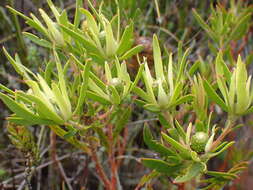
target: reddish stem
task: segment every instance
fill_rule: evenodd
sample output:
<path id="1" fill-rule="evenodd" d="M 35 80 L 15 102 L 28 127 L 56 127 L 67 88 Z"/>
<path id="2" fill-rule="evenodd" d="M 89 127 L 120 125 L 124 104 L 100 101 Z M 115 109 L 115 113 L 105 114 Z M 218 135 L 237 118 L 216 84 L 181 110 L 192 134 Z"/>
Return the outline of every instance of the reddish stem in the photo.
<path id="1" fill-rule="evenodd" d="M 110 123 L 108 126 L 108 135 L 109 145 L 108 154 L 111 170 L 111 190 L 116 190 L 117 178 L 116 179 L 117 171 L 117 165 L 115 160 L 114 147 L 113 131 L 113 127 Z"/>
<path id="2" fill-rule="evenodd" d="M 122 156 L 124 153 L 126 148 L 128 133 L 128 129 L 126 126 L 124 129 L 123 140 L 122 138 L 123 142 L 121 144 L 119 141 L 118 146 L 118 156 Z M 122 159 L 118 159 L 117 164 L 118 169 L 122 161 Z"/>
<path id="3" fill-rule="evenodd" d="M 111 190 L 110 185 L 111 187 L 110 182 L 103 169 L 100 163 L 96 153 L 96 148 L 92 147 L 91 150 L 91 157 L 93 161 L 95 164 L 97 173 L 104 184 L 106 190 Z"/>
<path id="4" fill-rule="evenodd" d="M 185 184 L 183 183 L 178 185 L 178 190 L 185 190 Z"/>

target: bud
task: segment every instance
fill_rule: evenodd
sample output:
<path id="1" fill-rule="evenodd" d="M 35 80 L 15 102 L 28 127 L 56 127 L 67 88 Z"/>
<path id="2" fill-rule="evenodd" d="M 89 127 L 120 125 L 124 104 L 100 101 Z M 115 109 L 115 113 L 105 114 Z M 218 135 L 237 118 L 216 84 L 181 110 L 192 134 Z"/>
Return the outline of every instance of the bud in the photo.
<path id="1" fill-rule="evenodd" d="M 82 31 L 87 32 L 88 30 L 88 24 L 86 20 L 84 20 L 81 25 L 81 27 Z"/>
<path id="2" fill-rule="evenodd" d="M 98 37 L 101 44 L 103 47 L 106 43 L 106 32 L 104 31 L 102 31 L 98 33 Z"/>
<path id="3" fill-rule="evenodd" d="M 158 104 L 162 109 L 167 107 L 169 102 L 169 99 L 163 87 L 162 82 L 163 81 L 159 80 L 158 89 L 158 94 L 157 99 L 158 97 Z"/>
<path id="4" fill-rule="evenodd" d="M 57 46 L 61 47 L 65 46 L 65 43 L 62 33 L 58 30 L 57 25 L 58 24 L 54 23 L 55 28 L 53 30 L 52 28 L 50 32 L 54 41 Z"/>
<path id="5" fill-rule="evenodd" d="M 101 31 L 99 34 L 99 38 L 102 39 L 106 40 L 105 39 L 106 33 L 105 31 Z"/>
<path id="6" fill-rule="evenodd" d="M 160 80 L 160 79 L 156 80 L 152 83 L 152 88 L 155 96 L 158 96 L 158 91 Z M 166 94 L 170 93 L 169 92 L 169 89 L 166 81 L 164 80 L 162 80 L 162 86 Z"/>
<path id="7" fill-rule="evenodd" d="M 158 88 L 159 84 L 158 80 L 155 80 L 152 84 L 152 88 L 155 96 L 159 95 L 158 94 Z"/>
<path id="8" fill-rule="evenodd" d="M 119 78 L 112 78 L 110 82 L 110 86 L 111 84 L 114 88 L 115 87 L 118 92 L 122 92 L 124 87 L 123 81 Z"/>
<path id="9" fill-rule="evenodd" d="M 194 133 L 196 134 L 192 136 L 191 142 L 191 146 L 192 150 L 193 150 L 198 153 L 200 153 L 204 152 L 206 144 L 208 140 L 208 135 L 204 132 L 196 132 L 198 133 Z"/>

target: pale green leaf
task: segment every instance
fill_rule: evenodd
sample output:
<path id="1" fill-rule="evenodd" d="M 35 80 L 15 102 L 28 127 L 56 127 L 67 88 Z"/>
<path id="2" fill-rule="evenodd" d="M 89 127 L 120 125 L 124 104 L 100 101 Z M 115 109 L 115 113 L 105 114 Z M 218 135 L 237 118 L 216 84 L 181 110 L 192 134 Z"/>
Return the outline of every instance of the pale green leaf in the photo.
<path id="1" fill-rule="evenodd" d="M 187 159 L 191 158 L 190 150 L 188 149 L 178 142 L 164 133 L 162 131 L 162 136 L 165 141 L 167 142 L 179 152 L 181 156 L 182 156 Z"/>
<path id="2" fill-rule="evenodd" d="M 119 44 L 118 48 L 116 53 L 119 55 L 122 55 L 123 54 L 130 49 L 133 44 L 133 22 L 132 22 L 127 26 L 126 27 L 124 31 L 120 41 Z"/>
<path id="3" fill-rule="evenodd" d="M 138 45 L 134 47 L 129 50 L 119 58 L 120 62 L 121 60 L 125 60 L 132 57 L 133 56 L 137 54 L 143 50 L 143 46 L 142 45 Z"/>
<path id="4" fill-rule="evenodd" d="M 178 156 L 177 153 L 168 148 L 163 145 L 159 143 L 155 140 L 153 140 L 153 137 L 150 130 L 146 124 L 144 127 L 143 134 L 143 138 L 146 145 L 151 149 L 155 151 L 161 155 L 162 156 Z"/>
<path id="5" fill-rule="evenodd" d="M 51 43 L 49 41 L 42 39 L 31 33 L 27 32 L 23 32 L 23 35 L 36 44 L 40 46 L 45 47 L 51 49 L 52 47 Z"/>
<path id="6" fill-rule="evenodd" d="M 86 16 L 86 20 L 89 28 L 90 27 L 92 29 L 96 36 L 97 35 L 98 37 L 99 33 L 99 29 L 96 21 L 93 16 L 88 10 L 81 8 L 80 11 L 82 13 Z"/>
<path id="7" fill-rule="evenodd" d="M 144 164 L 143 165 L 156 171 L 167 175 L 170 176 L 172 175 L 173 176 L 176 174 L 182 169 L 183 165 L 181 164 L 174 166 L 169 165 L 169 164 L 164 161 L 156 159 L 152 159 L 144 158 L 140 161 Z"/>
<path id="8" fill-rule="evenodd" d="M 204 79 L 203 82 L 203 84 L 207 94 L 211 100 L 212 100 L 217 104 L 225 111 L 227 112 L 228 111 L 228 107 L 227 106 L 224 102 L 218 95 L 213 88 L 209 83 L 208 81 Z"/>
<path id="9" fill-rule="evenodd" d="M 156 78 L 159 79 L 164 80 L 164 75 L 163 66 L 161 54 L 160 48 L 157 36 L 155 35 L 153 35 L 153 52 L 154 62 L 155 70 Z"/>
<path id="10" fill-rule="evenodd" d="M 176 177 L 175 182 L 176 183 L 183 183 L 189 181 L 195 177 L 203 172 L 205 168 L 205 165 L 203 163 L 199 162 L 194 162 L 187 170 L 186 174 L 185 175 Z"/>
<path id="11" fill-rule="evenodd" d="M 6 95 L 0 92 L 0 97 L 5 104 L 6 104 L 8 108 L 18 116 L 26 119 L 32 123 L 34 123 L 38 124 L 43 123 L 43 119 L 42 119 L 37 115 L 36 115 L 32 112 L 26 107 L 23 105 L 13 100 L 13 99 Z"/>

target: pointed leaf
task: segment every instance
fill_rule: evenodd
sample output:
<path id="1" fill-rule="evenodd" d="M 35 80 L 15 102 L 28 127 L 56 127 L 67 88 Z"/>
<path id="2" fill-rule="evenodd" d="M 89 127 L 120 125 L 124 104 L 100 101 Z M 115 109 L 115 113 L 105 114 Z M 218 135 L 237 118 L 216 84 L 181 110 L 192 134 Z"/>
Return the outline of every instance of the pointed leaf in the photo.
<path id="1" fill-rule="evenodd" d="M 81 7 L 80 12 L 83 13 L 86 17 L 87 23 L 89 27 L 91 27 L 95 34 L 96 35 L 98 36 L 99 34 L 99 29 L 96 21 L 92 14 L 87 10 L 82 8 Z"/>
<path id="2" fill-rule="evenodd" d="M 24 66 L 18 62 L 15 61 L 10 55 L 4 47 L 3 46 L 3 51 L 8 60 L 12 65 L 14 68 L 16 72 L 26 79 L 29 79 L 30 78 L 26 71 Z"/>
<path id="3" fill-rule="evenodd" d="M 138 72 L 136 76 L 135 75 L 135 80 L 134 81 L 131 85 L 130 90 L 129 88 L 130 93 L 133 89 L 134 88 L 136 87 L 141 77 L 144 70 L 144 64 L 141 64 L 138 70 Z"/>
<path id="4" fill-rule="evenodd" d="M 0 99 L 6 104 L 8 108 L 18 116 L 22 118 L 26 118 L 28 120 L 32 122 L 30 123 L 38 123 L 38 124 L 43 122 L 43 119 L 42 119 L 38 116 L 33 113 L 21 104 L 14 101 L 13 99 L 6 95 L 0 92 Z"/>
<path id="5" fill-rule="evenodd" d="M 246 66 L 242 61 L 240 55 L 238 58 L 236 70 L 236 87 L 237 97 L 236 112 L 238 113 L 242 113 L 247 109 L 249 98 L 247 95 L 246 83 L 247 81 L 247 73 Z"/>
<path id="6" fill-rule="evenodd" d="M 121 100 L 120 96 L 118 92 L 115 87 L 114 87 L 110 85 L 108 87 L 111 93 L 111 101 L 114 102 L 112 103 L 117 105 L 120 104 Z"/>
<path id="7" fill-rule="evenodd" d="M 225 172 L 210 171 L 207 171 L 206 175 L 207 173 L 207 175 L 219 178 L 226 178 L 232 180 L 237 178 L 237 175 Z"/>
<path id="8" fill-rule="evenodd" d="M 143 132 L 143 138 L 145 143 L 150 149 L 155 151 L 161 155 L 162 156 L 178 156 L 177 153 L 171 150 L 163 145 L 159 143 L 155 140 L 153 140 L 153 137 L 149 128 L 146 124 L 145 124 Z"/>
<path id="9" fill-rule="evenodd" d="M 168 164 L 164 161 L 156 159 L 152 159 L 144 158 L 140 161 L 144 164 L 143 165 L 156 171 L 167 175 L 169 176 L 173 176 L 179 172 L 182 168 L 184 166 L 180 165 L 172 166 Z"/>
<path id="10" fill-rule="evenodd" d="M 187 65 L 187 61 L 186 59 L 190 52 L 190 48 L 188 48 L 183 55 L 183 56 L 180 63 L 179 70 L 176 81 L 178 81 L 176 82 L 182 81 L 182 77 L 184 76 L 185 69 Z"/>
<path id="11" fill-rule="evenodd" d="M 185 142 L 186 138 L 186 134 L 183 127 L 181 126 L 177 120 L 175 120 L 175 125 L 176 123 L 175 127 L 178 133 L 183 139 Z"/>
<path id="12" fill-rule="evenodd" d="M 104 57 L 102 52 L 98 49 L 94 43 L 89 41 L 90 40 L 84 39 L 86 38 L 82 35 L 76 32 L 75 31 L 68 28 L 66 26 L 60 25 L 60 26 L 63 30 L 65 32 L 75 40 L 75 42 L 80 43 L 81 43 L 88 52 L 91 52 L 95 54 L 101 56 L 99 57 Z"/>
<path id="13" fill-rule="evenodd" d="M 202 172 L 204 171 L 205 167 L 205 165 L 203 163 L 199 162 L 194 162 L 188 169 L 185 175 L 176 177 L 177 178 L 173 181 L 176 183 L 183 183 L 189 181 L 198 175 Z"/>
<path id="14" fill-rule="evenodd" d="M 134 47 L 129 50 L 119 58 L 120 62 L 121 60 L 125 60 L 131 57 L 132 57 L 132 56 L 137 54 L 143 50 L 143 46 L 142 45 L 138 45 Z"/>
<path id="15" fill-rule="evenodd" d="M 81 20 L 81 16 L 79 8 L 82 7 L 83 7 L 83 0 L 76 0 L 76 10 L 74 20 L 74 24 L 75 28 L 78 28 Z"/>
<path id="16" fill-rule="evenodd" d="M 189 150 L 181 144 L 175 140 L 164 133 L 162 131 L 162 136 L 165 141 L 167 142 L 179 152 L 181 156 L 182 156 L 187 159 L 190 158 L 191 158 L 190 150 Z"/>
<path id="17" fill-rule="evenodd" d="M 111 102 L 104 98 L 90 91 L 87 91 L 87 96 L 88 98 L 98 102 L 105 105 L 110 105 L 111 103 Z"/>
<path id="18" fill-rule="evenodd" d="M 51 50 L 52 46 L 51 43 L 49 41 L 42 39 L 31 33 L 27 32 L 23 32 L 23 35 L 36 44 L 43 47 L 50 48 Z"/>
<path id="19" fill-rule="evenodd" d="M 147 104 L 143 106 L 144 108 L 152 112 L 160 112 L 161 110 L 157 104 Z"/>
<path id="20" fill-rule="evenodd" d="M 108 84 L 110 84 L 110 83 L 112 79 L 111 69 L 110 68 L 108 63 L 106 62 L 105 61 L 104 67 L 106 79 Z"/>
<path id="21" fill-rule="evenodd" d="M 161 54 L 160 48 L 157 36 L 155 35 L 153 35 L 153 51 L 154 63 L 155 69 L 156 79 L 159 79 L 164 80 L 164 75 L 163 66 Z"/>
<path id="22" fill-rule="evenodd" d="M 203 79 L 203 84 L 207 94 L 210 98 L 212 100 L 217 104 L 225 111 L 227 112 L 228 111 L 228 107 L 227 106 L 224 102 L 218 95 L 213 88 L 209 83 L 207 80 Z"/>
<path id="23" fill-rule="evenodd" d="M 205 22 L 201 17 L 196 11 L 197 10 L 193 9 L 193 15 L 195 19 L 196 19 L 199 24 L 207 33 L 214 41 L 218 42 L 218 38 L 217 36 L 212 30 Z"/>
<path id="24" fill-rule="evenodd" d="M 85 100 L 88 87 L 89 75 L 90 71 L 91 63 L 89 60 L 85 65 L 84 67 L 83 78 L 83 82 L 82 82 L 79 96 L 77 105 L 75 110 L 73 114 L 73 115 L 77 114 L 77 112 L 81 111 L 82 106 Z"/>
<path id="25" fill-rule="evenodd" d="M 48 120 L 41 119 L 41 121 L 39 123 L 35 121 L 28 120 L 21 117 L 15 116 L 17 115 L 13 115 L 9 117 L 7 117 L 7 119 L 8 121 L 14 123 L 18 125 L 22 125 L 27 126 L 38 124 L 45 125 L 50 125 L 55 124 L 55 122 Z"/>
<path id="26" fill-rule="evenodd" d="M 45 113 L 43 114 L 47 117 L 44 119 L 53 120 L 55 123 L 62 124 L 64 123 L 64 120 L 57 115 L 54 111 L 55 110 L 51 110 L 51 108 L 50 108 L 39 98 L 31 94 L 26 94 L 22 92 L 18 92 L 18 94 L 30 100 L 35 103 L 38 107 L 38 110 L 39 108 L 40 112 Z"/>
<path id="27" fill-rule="evenodd" d="M 124 31 L 120 41 L 119 44 L 118 48 L 116 53 L 119 55 L 121 55 L 130 49 L 133 43 L 133 22 L 132 22 L 127 26 L 126 27 Z"/>
<path id="28" fill-rule="evenodd" d="M 9 6 L 6 7 L 12 12 L 12 13 L 20 16 L 24 19 L 25 19 L 27 24 L 34 28 L 46 36 L 48 36 L 46 29 L 40 22 L 37 22 L 37 20 L 33 20 L 34 18 L 32 19 L 17 11 L 11 7 Z"/>

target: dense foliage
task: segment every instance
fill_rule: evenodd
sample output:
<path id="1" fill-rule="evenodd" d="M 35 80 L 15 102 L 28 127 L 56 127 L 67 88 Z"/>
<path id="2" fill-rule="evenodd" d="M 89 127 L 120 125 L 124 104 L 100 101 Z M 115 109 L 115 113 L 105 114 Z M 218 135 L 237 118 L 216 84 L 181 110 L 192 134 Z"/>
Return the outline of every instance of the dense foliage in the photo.
<path id="1" fill-rule="evenodd" d="M 2 124 L 2 136 L 9 139 L 0 149 L 3 157 L 0 169 L 1 189 L 104 189 L 108 190 L 135 189 L 204 189 L 247 189 L 241 182 L 250 179 L 251 174 L 246 172 L 250 166 L 252 157 L 250 140 L 253 108 L 253 90 L 251 82 L 252 45 L 252 4 L 242 1 L 199 2 L 191 1 L 153 1 L 141 0 L 101 1 L 77 0 L 72 4 L 47 0 L 47 5 L 42 2 L 30 1 L 34 12 L 29 15 L 15 9 L 13 1 L 9 1 L 10 6 L 0 9 L 0 14 L 2 26 L 0 35 L 5 36 L 0 42 L 4 44 L 2 52 L 6 59 L 1 66 L 0 98 L 4 106 L 2 117 L 7 117 Z M 9 42 L 8 31 L 16 31 L 15 47 Z M 44 7 L 37 10 L 36 5 Z"/>

